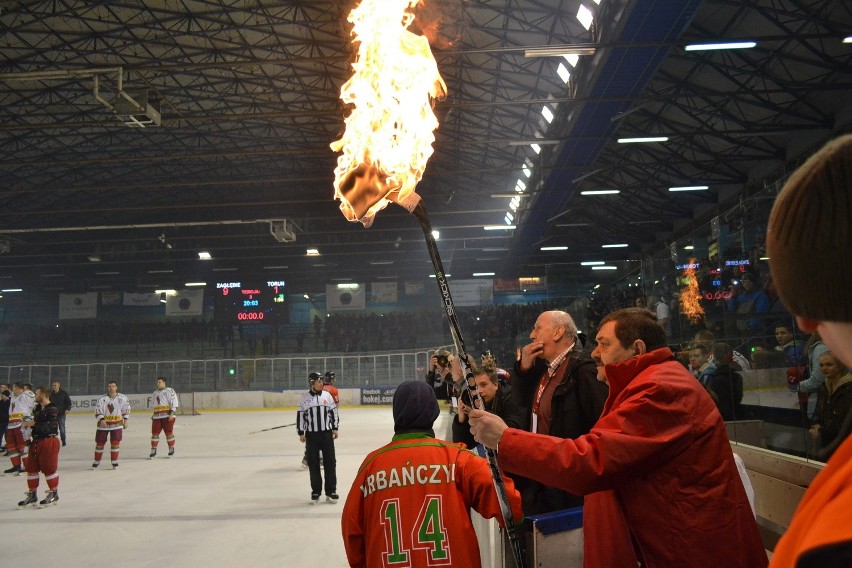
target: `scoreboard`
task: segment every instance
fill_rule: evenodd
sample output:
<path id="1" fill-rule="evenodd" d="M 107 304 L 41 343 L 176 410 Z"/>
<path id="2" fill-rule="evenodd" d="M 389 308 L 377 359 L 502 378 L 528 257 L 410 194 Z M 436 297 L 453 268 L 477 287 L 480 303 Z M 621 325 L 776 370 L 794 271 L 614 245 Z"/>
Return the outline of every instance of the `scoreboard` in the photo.
<path id="1" fill-rule="evenodd" d="M 284 280 L 269 280 L 267 281 L 246 281 L 216 282 L 216 288 L 214 306 L 214 318 L 217 323 L 234 325 L 238 324 L 267 323 L 275 323 L 287 321 L 287 301 L 286 286 Z"/>

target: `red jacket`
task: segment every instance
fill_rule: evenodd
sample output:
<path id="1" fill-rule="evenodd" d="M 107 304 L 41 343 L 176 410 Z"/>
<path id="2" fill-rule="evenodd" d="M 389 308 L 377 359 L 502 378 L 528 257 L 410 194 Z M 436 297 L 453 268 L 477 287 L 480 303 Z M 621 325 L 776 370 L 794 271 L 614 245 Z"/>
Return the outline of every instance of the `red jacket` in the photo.
<path id="1" fill-rule="evenodd" d="M 848 567 L 852 554 L 852 437 L 848 437 L 832 456 L 823 470 L 816 477 L 802 499 L 785 534 L 778 543 L 774 551 L 771 568 L 813 567 L 817 568 Z"/>
<path id="2" fill-rule="evenodd" d="M 347 497 L 341 520 L 344 545 L 350 566 L 374 568 L 396 566 L 418 567 L 435 566 L 475 567 L 481 565 L 478 544 L 470 518 L 470 507 L 486 518 L 497 517 L 502 526 L 501 512 L 487 460 L 465 449 L 463 445 L 438 440 L 424 433 L 397 434 L 391 443 L 370 453 L 362 464 Z M 509 479 L 505 479 L 515 523 L 522 521 L 520 496 Z"/>
<path id="3" fill-rule="evenodd" d="M 706 567 L 747 568 L 767 566 L 767 557 L 743 486 L 739 477 L 723 423 L 716 406 L 699 382 L 677 361 L 666 347 L 606 367 L 610 392 L 601 417 L 589 433 L 573 440 L 536 435 L 512 429 L 506 430 L 500 442 L 499 463 L 506 470 L 573 493 L 594 495 L 585 502 L 584 566 L 606 568 L 635 565 L 637 556 L 647 567 Z M 629 539 L 631 532 L 636 545 L 635 555 Z"/>

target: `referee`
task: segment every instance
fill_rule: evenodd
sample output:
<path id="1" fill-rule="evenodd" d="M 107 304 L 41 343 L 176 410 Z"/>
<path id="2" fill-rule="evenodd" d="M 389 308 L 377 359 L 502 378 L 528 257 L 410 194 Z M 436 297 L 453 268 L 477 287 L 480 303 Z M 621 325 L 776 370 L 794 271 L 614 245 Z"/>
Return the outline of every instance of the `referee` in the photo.
<path id="1" fill-rule="evenodd" d="M 336 491 L 336 463 L 334 441 L 338 436 L 339 416 L 337 406 L 331 394 L 323 390 L 323 380 L 319 373 L 313 372 L 308 377 L 310 389 L 300 399 L 297 414 L 297 432 L 302 443 L 306 443 L 306 447 L 311 486 L 311 504 L 317 504 L 323 488 L 323 480 L 320 462 L 320 452 L 322 452 L 325 475 L 325 493 L 327 502 L 336 503 L 339 497 Z"/>

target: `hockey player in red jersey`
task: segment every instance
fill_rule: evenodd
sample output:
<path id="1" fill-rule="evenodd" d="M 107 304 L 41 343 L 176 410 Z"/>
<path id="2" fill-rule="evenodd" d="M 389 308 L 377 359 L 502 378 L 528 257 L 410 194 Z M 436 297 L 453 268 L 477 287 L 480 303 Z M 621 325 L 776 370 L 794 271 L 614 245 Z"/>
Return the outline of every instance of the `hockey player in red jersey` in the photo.
<path id="1" fill-rule="evenodd" d="M 335 404 L 339 404 L 339 393 L 338 389 L 334 386 L 335 376 L 335 371 L 326 371 L 323 380 L 323 389 L 331 395 L 334 400 Z"/>
<path id="2" fill-rule="evenodd" d="M 434 390 L 423 381 L 405 382 L 397 388 L 393 401 L 393 410 L 395 435 L 390 443 L 370 453 L 363 462 L 349 492 L 342 515 L 342 531 L 347 558 L 351 567 L 430 566 L 481 566 L 479 548 L 470 519 L 471 507 L 488 519 L 496 517 L 502 522 L 500 509 L 487 460 L 467 450 L 463 446 L 436 439 L 432 427 L 440 412 Z M 515 519 L 523 519 L 520 496 L 510 479 L 504 479 Z"/>

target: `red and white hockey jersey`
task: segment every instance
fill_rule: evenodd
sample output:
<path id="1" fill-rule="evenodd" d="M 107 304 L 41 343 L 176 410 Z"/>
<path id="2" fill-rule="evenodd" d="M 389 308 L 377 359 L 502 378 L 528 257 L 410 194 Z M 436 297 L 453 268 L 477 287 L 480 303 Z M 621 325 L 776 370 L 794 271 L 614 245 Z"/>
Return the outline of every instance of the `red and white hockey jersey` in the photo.
<path id="1" fill-rule="evenodd" d="M 175 391 L 169 387 L 161 389 L 156 389 L 153 393 L 152 397 L 153 411 L 152 420 L 167 418 L 174 413 L 179 407 L 179 399 Z"/>
<path id="2" fill-rule="evenodd" d="M 8 430 L 20 428 L 24 420 L 32 419 L 35 402 L 35 394 L 31 391 L 23 391 L 17 395 L 13 395 L 10 399 Z"/>
<path id="3" fill-rule="evenodd" d="M 115 397 L 111 397 L 107 394 L 100 397 L 97 402 L 95 409 L 96 420 L 100 423 L 101 419 L 105 422 L 105 426 L 98 425 L 97 430 L 113 430 L 123 428 L 123 421 L 127 419 L 131 411 L 130 403 L 127 397 L 121 393 L 117 393 Z"/>
<path id="4" fill-rule="evenodd" d="M 462 446 L 433 438 L 424 433 L 395 435 L 391 443 L 370 453 L 362 464 L 347 497 L 342 516 L 342 530 L 348 562 L 354 567 L 429 566 L 481 566 L 477 540 L 470 519 L 470 508 L 474 509 L 486 518 L 498 518 L 502 524 L 499 504 L 487 460 L 467 450 Z M 504 479 L 515 521 L 522 521 L 521 499 L 511 480 Z"/>

